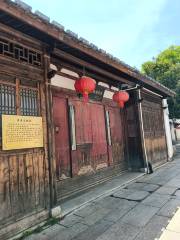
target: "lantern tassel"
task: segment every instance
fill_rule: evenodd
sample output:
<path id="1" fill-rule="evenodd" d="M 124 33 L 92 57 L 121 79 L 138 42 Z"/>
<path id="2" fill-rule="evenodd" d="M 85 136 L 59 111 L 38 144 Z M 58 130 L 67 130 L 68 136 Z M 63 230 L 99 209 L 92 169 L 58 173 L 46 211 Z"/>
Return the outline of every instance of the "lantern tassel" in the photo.
<path id="1" fill-rule="evenodd" d="M 88 92 L 83 92 L 83 99 L 84 103 L 87 103 L 89 98 L 88 96 Z"/>
<path id="2" fill-rule="evenodd" d="M 119 101 L 118 105 L 119 105 L 120 108 L 124 108 L 124 102 L 123 101 Z"/>

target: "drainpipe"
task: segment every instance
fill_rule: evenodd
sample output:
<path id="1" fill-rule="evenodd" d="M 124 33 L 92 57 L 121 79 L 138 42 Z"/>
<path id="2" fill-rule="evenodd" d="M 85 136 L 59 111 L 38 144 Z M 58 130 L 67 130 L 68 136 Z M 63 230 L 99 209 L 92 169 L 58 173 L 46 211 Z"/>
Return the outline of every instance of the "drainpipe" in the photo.
<path id="1" fill-rule="evenodd" d="M 163 111 L 164 117 L 164 124 L 166 137 L 167 147 L 168 157 L 168 161 L 171 161 L 173 156 L 173 149 L 172 140 L 170 127 L 169 120 L 169 112 L 168 108 L 167 99 L 163 99 L 162 102 Z"/>
<path id="2" fill-rule="evenodd" d="M 145 141 L 144 126 L 142 112 L 141 94 L 141 89 L 139 89 L 138 92 L 138 99 L 140 100 L 139 105 L 139 115 L 140 125 L 141 135 L 141 139 L 143 147 L 143 153 L 146 164 L 146 169 L 145 171 L 148 175 L 150 172 L 148 161 L 146 148 Z"/>

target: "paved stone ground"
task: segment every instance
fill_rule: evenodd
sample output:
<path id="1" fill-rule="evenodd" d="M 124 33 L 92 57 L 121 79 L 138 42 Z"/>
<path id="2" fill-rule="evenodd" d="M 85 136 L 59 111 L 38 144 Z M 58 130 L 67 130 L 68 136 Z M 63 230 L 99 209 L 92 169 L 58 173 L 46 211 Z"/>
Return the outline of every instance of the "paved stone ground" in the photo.
<path id="1" fill-rule="evenodd" d="M 41 233 L 32 235 L 26 238 L 26 240 L 106 240 L 151 240 L 158 239 L 162 233 L 162 229 L 166 227 L 169 221 L 173 216 L 180 204 L 180 157 L 177 157 L 174 161 L 167 164 L 156 170 L 153 174 L 144 176 L 122 189 L 116 190 L 108 196 L 96 200 L 67 216 L 58 223 L 46 229 Z"/>

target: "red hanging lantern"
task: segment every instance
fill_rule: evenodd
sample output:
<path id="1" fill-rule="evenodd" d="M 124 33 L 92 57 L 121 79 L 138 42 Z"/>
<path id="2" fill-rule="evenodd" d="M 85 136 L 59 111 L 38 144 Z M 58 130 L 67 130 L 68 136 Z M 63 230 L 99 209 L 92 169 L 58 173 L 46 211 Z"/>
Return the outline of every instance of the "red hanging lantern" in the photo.
<path id="1" fill-rule="evenodd" d="M 77 93 L 81 93 L 83 96 L 84 102 L 87 102 L 88 100 L 88 94 L 93 92 L 95 89 L 96 85 L 95 81 L 91 78 L 86 76 L 82 76 L 80 79 L 76 80 L 75 84 L 74 85 L 75 89 Z"/>
<path id="2" fill-rule="evenodd" d="M 120 108 L 123 108 L 124 107 L 124 103 L 128 101 L 129 99 L 129 94 L 125 91 L 118 91 L 114 93 L 113 97 L 113 101 L 117 102 Z"/>

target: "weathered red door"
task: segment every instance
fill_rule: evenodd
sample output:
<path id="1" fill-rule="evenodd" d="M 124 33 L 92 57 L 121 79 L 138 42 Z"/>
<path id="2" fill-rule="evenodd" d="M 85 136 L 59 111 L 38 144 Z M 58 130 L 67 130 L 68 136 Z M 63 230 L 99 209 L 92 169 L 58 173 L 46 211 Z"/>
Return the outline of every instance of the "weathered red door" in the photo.
<path id="1" fill-rule="evenodd" d="M 123 116 L 119 108 L 115 107 L 108 107 L 106 111 L 108 111 L 109 119 L 110 133 L 111 141 L 109 149 L 109 156 L 110 160 L 109 160 L 111 165 L 119 165 L 122 171 L 123 170 L 127 169 L 127 159 L 125 159 L 125 141 L 123 125 Z"/>
<path id="2" fill-rule="evenodd" d="M 75 147 L 72 151 L 72 175 L 82 175 L 92 173 L 102 168 L 107 167 L 108 163 L 107 145 L 105 123 L 104 108 L 101 104 L 86 103 L 86 104 L 80 101 L 70 101 L 74 109 L 74 124 L 75 130 L 73 134 L 75 134 Z M 70 130 L 73 132 L 73 129 Z"/>
<path id="3" fill-rule="evenodd" d="M 71 172 L 70 153 L 69 132 L 68 125 L 68 109 L 67 100 L 64 98 L 62 98 L 54 96 L 53 99 L 53 115 L 55 130 L 55 141 L 56 161 L 56 166 L 57 178 L 62 179 L 64 179 L 71 176 Z"/>

